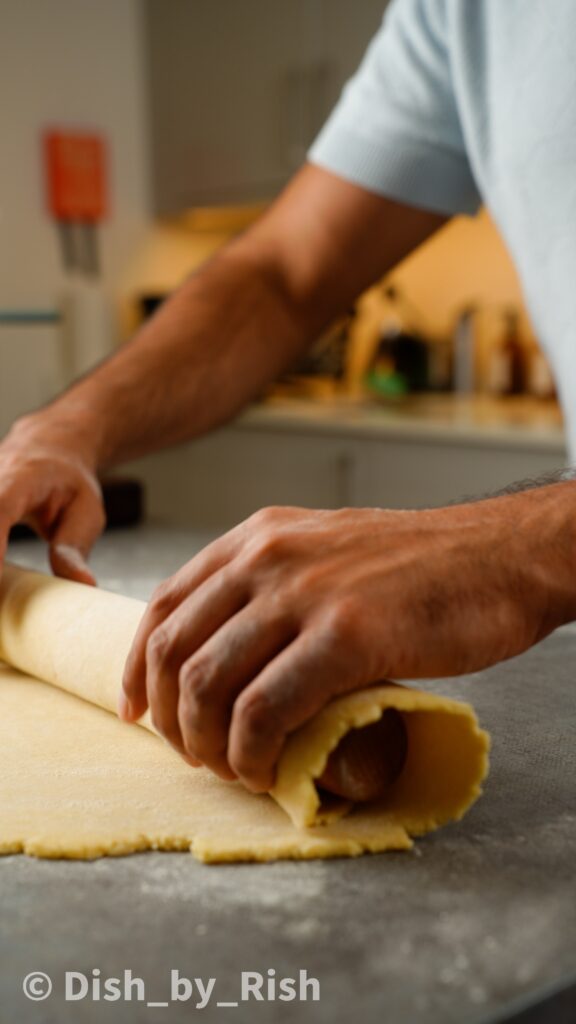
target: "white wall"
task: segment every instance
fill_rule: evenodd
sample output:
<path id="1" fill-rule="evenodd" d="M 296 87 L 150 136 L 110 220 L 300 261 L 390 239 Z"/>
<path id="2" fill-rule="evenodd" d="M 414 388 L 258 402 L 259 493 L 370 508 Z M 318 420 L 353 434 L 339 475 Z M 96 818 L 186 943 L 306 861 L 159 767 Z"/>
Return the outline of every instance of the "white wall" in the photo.
<path id="1" fill-rule="evenodd" d="M 40 134 L 45 126 L 67 126 L 93 129 L 107 136 L 110 157 L 111 217 L 100 230 L 102 264 L 106 282 L 116 294 L 126 269 L 145 238 L 148 219 L 148 193 L 146 119 L 140 11 L 138 0 L 0 0 L 0 308 L 53 306 L 63 285 L 57 233 L 45 209 L 41 165 Z"/>
<path id="2" fill-rule="evenodd" d="M 99 230 L 104 286 L 103 318 L 105 345 L 98 349 L 98 356 L 136 327 L 134 298 L 141 290 L 166 290 L 176 286 L 183 277 L 223 243 L 230 232 L 220 222 L 215 228 L 155 223 L 150 216 L 147 97 L 141 0 L 0 0 L 0 310 L 62 307 L 64 292 L 68 292 L 67 310 L 79 291 L 76 285 L 71 293 L 61 263 L 58 233 L 45 207 L 41 136 L 46 127 L 90 129 L 103 134 L 108 141 L 111 213 Z M 62 327 L 46 326 L 25 327 L 0 326 L 0 437 L 17 416 L 47 401 L 69 380 L 68 345 Z M 73 343 L 77 354 L 92 334 L 93 305 L 82 303 L 80 320 L 86 329 L 77 330 Z"/>

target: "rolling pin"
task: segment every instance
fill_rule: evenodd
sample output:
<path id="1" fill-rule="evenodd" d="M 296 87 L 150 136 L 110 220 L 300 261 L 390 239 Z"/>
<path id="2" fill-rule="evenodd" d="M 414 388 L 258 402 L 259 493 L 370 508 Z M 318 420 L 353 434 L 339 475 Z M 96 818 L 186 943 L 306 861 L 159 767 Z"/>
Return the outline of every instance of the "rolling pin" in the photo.
<path id="1" fill-rule="evenodd" d="M 402 772 L 407 757 L 407 730 L 402 716 L 396 709 L 387 709 L 378 721 L 361 729 L 354 729 L 346 734 L 329 757 L 325 770 L 316 783 L 321 789 L 354 802 L 365 802 L 381 799 Z"/>

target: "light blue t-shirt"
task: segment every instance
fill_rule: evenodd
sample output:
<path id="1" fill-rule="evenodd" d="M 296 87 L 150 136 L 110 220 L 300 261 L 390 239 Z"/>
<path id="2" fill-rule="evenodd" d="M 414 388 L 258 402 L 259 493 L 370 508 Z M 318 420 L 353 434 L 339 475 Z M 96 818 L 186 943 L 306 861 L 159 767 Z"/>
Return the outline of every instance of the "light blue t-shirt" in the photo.
<path id="1" fill-rule="evenodd" d="M 336 108 L 310 150 L 309 160 L 370 190 L 407 203 L 450 214 L 473 213 L 481 202 L 485 203 L 508 246 L 518 270 L 535 329 L 553 367 L 563 405 L 572 459 L 576 459 L 576 0 L 393 0 L 359 70 L 347 85 Z"/>

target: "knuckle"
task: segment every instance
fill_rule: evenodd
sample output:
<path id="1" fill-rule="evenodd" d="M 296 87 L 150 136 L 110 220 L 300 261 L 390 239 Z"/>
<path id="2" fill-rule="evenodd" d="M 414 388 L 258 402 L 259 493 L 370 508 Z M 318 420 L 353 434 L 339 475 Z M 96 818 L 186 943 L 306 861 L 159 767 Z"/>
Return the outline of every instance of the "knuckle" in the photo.
<path id="1" fill-rule="evenodd" d="M 167 631 L 164 627 L 159 626 L 150 634 L 146 646 L 146 662 L 153 667 L 163 666 L 169 660 L 171 649 L 171 642 Z"/>
<path id="2" fill-rule="evenodd" d="M 343 597 L 334 601 L 329 611 L 325 616 L 323 626 L 323 633 L 327 642 L 337 646 L 347 644 L 358 637 L 360 616 L 356 600 L 349 597 Z"/>
<path id="3" fill-rule="evenodd" d="M 22 465 L 23 459 L 21 453 L 12 451 L 9 449 L 4 448 L 1 452 L 2 474 L 4 480 L 12 479 Z"/>
<path id="4" fill-rule="evenodd" d="M 195 660 L 186 663 L 181 669 L 179 675 L 179 686 L 185 710 L 188 716 L 194 718 L 213 702 L 212 675 L 206 661 Z"/>
<path id="5" fill-rule="evenodd" d="M 282 509 L 277 506 L 267 506 L 258 510 L 249 518 L 248 523 L 258 530 L 273 526 L 280 520 Z"/>
<path id="6" fill-rule="evenodd" d="M 257 566 L 271 563 L 280 560 L 286 553 L 287 545 L 285 537 L 273 529 L 268 528 L 265 530 L 260 531 L 250 547 L 247 555 L 249 564 Z"/>
<path id="7" fill-rule="evenodd" d="M 174 601 L 174 592 L 171 581 L 164 581 L 157 586 L 153 592 L 149 607 L 152 612 L 157 615 L 163 615 L 167 614 L 173 609 Z"/>
<path id="8" fill-rule="evenodd" d="M 270 731 L 271 721 L 270 706 L 263 694 L 257 693 L 253 694 L 246 691 L 236 700 L 235 717 L 242 733 L 257 736 Z"/>

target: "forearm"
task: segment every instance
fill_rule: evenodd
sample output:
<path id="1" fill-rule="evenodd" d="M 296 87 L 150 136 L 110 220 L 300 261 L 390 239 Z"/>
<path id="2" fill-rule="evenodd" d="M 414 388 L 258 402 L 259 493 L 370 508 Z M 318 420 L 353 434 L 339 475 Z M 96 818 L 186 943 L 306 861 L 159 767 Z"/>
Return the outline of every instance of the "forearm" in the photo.
<path id="1" fill-rule="evenodd" d="M 440 215 L 406 206 L 368 192 L 315 166 L 305 166 L 261 220 L 190 279 L 139 333 L 134 340 L 50 406 L 17 425 L 18 434 L 36 441 L 51 437 L 57 446 L 70 449 L 94 470 L 197 435 L 227 420 L 296 358 L 297 354 L 364 290 L 445 222 Z"/>
<path id="2" fill-rule="evenodd" d="M 189 279 L 132 341 L 39 414 L 43 426 L 63 436 L 70 433 L 84 451 L 89 462 L 97 469 L 196 436 L 229 419 L 291 362 L 313 334 L 324 312 L 320 310 L 313 318 L 284 289 L 281 276 L 251 257 L 241 242 L 231 246 Z"/>
<path id="3" fill-rule="evenodd" d="M 302 169 L 266 214 L 241 238 L 234 241 L 182 287 L 132 341 L 48 407 L 17 423 L 14 433 L 26 448 L 33 442 L 78 456 L 93 471 L 203 433 L 228 419 L 294 360 L 335 316 L 346 310 L 358 295 L 446 222 L 441 215 L 409 207 L 369 192 L 309 164 Z"/>

